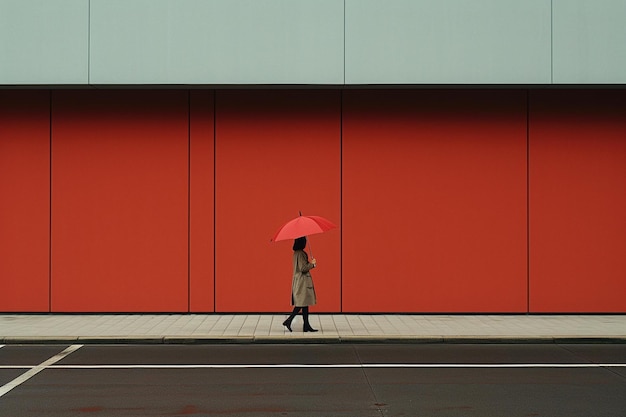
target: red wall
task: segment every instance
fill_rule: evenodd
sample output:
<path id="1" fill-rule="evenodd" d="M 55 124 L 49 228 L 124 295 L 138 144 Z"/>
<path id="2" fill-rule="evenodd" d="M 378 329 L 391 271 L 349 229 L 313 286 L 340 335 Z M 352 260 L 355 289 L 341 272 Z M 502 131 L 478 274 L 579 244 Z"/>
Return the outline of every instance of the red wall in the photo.
<path id="1" fill-rule="evenodd" d="M 194 312 L 214 311 L 214 161 L 214 91 L 190 91 L 190 141 L 189 164 L 190 168 L 189 187 L 189 266 L 190 270 L 189 287 L 189 311 Z"/>
<path id="2" fill-rule="evenodd" d="M 527 308 L 526 145 L 526 95 L 519 91 L 347 91 L 344 96 L 343 153 L 343 311 L 522 312 Z"/>
<path id="3" fill-rule="evenodd" d="M 53 91 L 52 124 L 52 263 L 51 286 L 53 311 L 188 311 L 188 206 L 189 160 L 188 93 L 180 91 L 135 92 L 131 91 L 78 91 Z"/>
<path id="4" fill-rule="evenodd" d="M 46 91 L 0 91 L 0 311 L 21 311 L 44 312 L 49 311 L 50 193 L 50 94 Z"/>
<path id="5" fill-rule="evenodd" d="M 623 91 L 576 91 L 535 91 L 531 93 L 530 127 L 530 296 L 532 312 L 626 312 L 626 96 Z"/>
<path id="6" fill-rule="evenodd" d="M 270 244 L 269 240 L 281 224 L 301 213 L 320 215 L 339 222 L 341 213 L 340 202 L 341 164 L 340 151 L 341 99 L 339 91 L 321 91 L 317 90 L 268 92 L 260 91 L 217 91 L 216 134 L 216 311 L 278 311 L 290 309 L 292 258 L 291 242 L 278 242 Z M 313 274 L 318 295 L 317 311 L 340 311 L 340 232 L 335 232 L 310 237 L 314 256 L 319 259 L 319 266 Z"/>
<path id="7" fill-rule="evenodd" d="M 309 239 L 320 266 L 313 273 L 319 300 L 315 312 L 626 312 L 626 137 L 626 98 L 623 90 L 438 90 L 108 90 L 0 91 L 0 287 L 0 311 L 105 312 L 271 312 L 290 310 L 291 242 L 268 242 L 278 226 L 302 212 L 326 216 L 341 228 Z"/>

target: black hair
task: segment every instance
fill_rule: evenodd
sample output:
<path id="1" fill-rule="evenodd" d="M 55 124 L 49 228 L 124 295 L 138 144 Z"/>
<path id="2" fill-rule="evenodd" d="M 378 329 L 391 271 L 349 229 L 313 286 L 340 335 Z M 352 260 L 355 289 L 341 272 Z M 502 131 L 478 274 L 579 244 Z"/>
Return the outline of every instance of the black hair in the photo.
<path id="1" fill-rule="evenodd" d="M 294 251 L 299 250 L 303 250 L 306 246 L 306 237 L 302 236 L 304 237 L 300 237 L 294 240 L 294 243 L 292 248 Z"/>

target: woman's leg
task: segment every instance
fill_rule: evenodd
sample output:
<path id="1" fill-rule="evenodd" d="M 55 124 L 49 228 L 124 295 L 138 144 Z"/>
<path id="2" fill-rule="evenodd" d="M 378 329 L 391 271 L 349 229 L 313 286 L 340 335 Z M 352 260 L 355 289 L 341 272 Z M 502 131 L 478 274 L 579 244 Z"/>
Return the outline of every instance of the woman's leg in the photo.
<path id="1" fill-rule="evenodd" d="M 303 307 L 303 316 L 304 324 L 303 331 L 306 332 L 317 332 L 318 330 L 312 328 L 309 322 L 309 307 L 307 307 L 309 306 Z"/>
<path id="2" fill-rule="evenodd" d="M 291 332 L 292 332 L 291 325 L 292 321 L 294 318 L 299 312 L 301 308 L 296 306 L 297 307 L 294 307 L 290 316 L 283 322 L 283 326 L 287 327 L 287 329 Z"/>

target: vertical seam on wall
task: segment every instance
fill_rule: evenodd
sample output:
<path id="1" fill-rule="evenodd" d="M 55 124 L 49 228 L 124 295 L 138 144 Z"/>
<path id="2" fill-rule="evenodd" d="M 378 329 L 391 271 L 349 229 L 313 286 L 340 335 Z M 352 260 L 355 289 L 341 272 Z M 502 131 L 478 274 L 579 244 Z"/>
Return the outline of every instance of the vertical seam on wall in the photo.
<path id="1" fill-rule="evenodd" d="M 49 286 L 48 290 L 49 300 L 48 311 L 52 313 L 52 90 L 49 90 L 49 266 L 48 276 Z"/>
<path id="2" fill-rule="evenodd" d="M 550 14 L 551 21 L 550 22 L 550 34 L 551 38 L 550 47 L 550 55 L 551 75 L 551 84 L 555 83 L 554 82 L 554 64 L 553 49 L 554 51 L 553 40 L 553 0 L 551 0 L 550 5 L 551 9 Z"/>
<path id="3" fill-rule="evenodd" d="M 344 0 L 343 3 L 343 83 L 345 87 L 346 81 L 346 0 Z M 342 95 L 343 97 L 343 93 L 342 91 Z"/>
<path id="4" fill-rule="evenodd" d="M 340 92 L 340 221 L 339 219 L 340 229 L 339 231 L 340 235 L 340 312 L 344 313 L 343 312 L 343 99 L 344 91 L 343 88 Z"/>
<path id="5" fill-rule="evenodd" d="M 88 51 L 87 56 L 87 84 L 90 85 L 90 66 L 91 56 L 90 52 L 91 40 L 90 32 L 91 32 L 90 24 L 90 20 L 91 14 L 90 12 L 91 0 L 89 0 L 88 3 L 88 12 L 87 21 L 88 25 L 87 29 L 87 40 L 88 38 L 87 47 Z"/>
<path id="6" fill-rule="evenodd" d="M 530 125 L 530 90 L 526 90 L 526 167 L 527 193 L 526 197 L 527 208 L 526 206 L 527 214 L 527 313 L 530 314 L 530 131 L 529 133 Z"/>
<path id="7" fill-rule="evenodd" d="M 217 171 L 216 166 L 217 162 L 216 147 L 217 149 L 216 143 L 217 141 L 216 134 L 217 116 L 216 118 L 217 108 L 217 89 L 213 93 L 213 159 L 213 210 L 213 312 L 217 312 L 216 303 L 216 248 L 216 213 L 217 209 L 216 198 L 216 175 Z"/>
<path id="8" fill-rule="evenodd" d="M 188 251 L 187 249 L 188 257 L 188 312 L 191 312 L 191 91 L 187 89 L 188 95 Z"/>

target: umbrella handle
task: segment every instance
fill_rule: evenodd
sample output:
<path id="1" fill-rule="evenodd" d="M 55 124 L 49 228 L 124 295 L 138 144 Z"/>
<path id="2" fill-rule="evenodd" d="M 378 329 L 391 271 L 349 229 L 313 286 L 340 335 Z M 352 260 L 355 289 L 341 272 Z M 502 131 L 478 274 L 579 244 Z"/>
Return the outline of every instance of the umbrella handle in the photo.
<path id="1" fill-rule="evenodd" d="M 310 241 L 308 238 L 307 241 L 310 257 L 311 259 L 315 259 L 313 254 L 312 252 L 312 248 L 310 242 Z"/>

